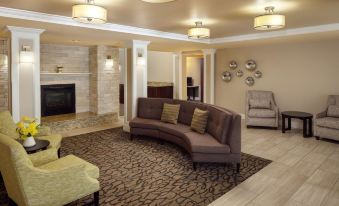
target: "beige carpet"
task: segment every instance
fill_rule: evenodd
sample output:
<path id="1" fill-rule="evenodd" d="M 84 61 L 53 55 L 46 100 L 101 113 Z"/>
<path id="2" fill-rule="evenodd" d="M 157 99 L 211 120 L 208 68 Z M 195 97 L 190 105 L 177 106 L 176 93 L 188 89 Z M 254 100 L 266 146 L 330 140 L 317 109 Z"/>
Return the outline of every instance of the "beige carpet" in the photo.
<path id="1" fill-rule="evenodd" d="M 128 134 L 123 132 L 121 128 L 107 130 L 88 134 L 65 138 L 62 143 L 62 155 L 73 154 L 82 158 L 96 165 L 100 168 L 100 182 L 101 186 L 100 197 L 100 205 L 127 205 L 131 206 L 152 205 L 190 205 L 194 206 L 203 205 L 207 205 L 236 186 L 235 179 L 234 169 L 232 165 L 219 164 L 200 164 L 195 172 L 192 168 L 192 163 L 189 155 L 184 150 L 177 146 L 170 143 L 161 144 L 156 139 L 144 137 L 139 137 L 130 142 Z M 271 161 L 250 155 L 246 154 L 242 154 L 241 170 L 237 179 L 238 183 L 243 181 L 263 168 L 268 165 Z M 0 183 L 0 204 L 8 201 L 5 193 L 3 183 Z M 91 201 L 93 197 L 86 197 L 69 205 L 83 205 Z"/>

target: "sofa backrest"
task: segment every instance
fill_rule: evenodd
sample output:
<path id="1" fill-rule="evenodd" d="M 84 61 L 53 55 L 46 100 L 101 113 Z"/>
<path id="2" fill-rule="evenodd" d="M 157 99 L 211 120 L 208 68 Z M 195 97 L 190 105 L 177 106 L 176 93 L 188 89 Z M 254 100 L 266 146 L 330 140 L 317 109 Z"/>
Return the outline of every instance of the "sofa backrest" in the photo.
<path id="1" fill-rule="evenodd" d="M 339 105 L 339 95 L 329 95 L 328 100 L 328 104 L 327 102 L 328 106 L 331 105 Z"/>
<path id="2" fill-rule="evenodd" d="M 269 91 L 253 90 L 249 90 L 247 93 L 247 99 L 246 101 L 248 106 L 251 99 L 256 100 L 262 100 L 264 99 L 270 101 L 272 108 L 272 104 L 275 105 L 276 105 L 274 97 L 273 92 Z"/>
<path id="3" fill-rule="evenodd" d="M 206 131 L 221 143 L 226 144 L 230 144 L 232 136 L 238 136 L 234 138 L 241 138 L 240 124 L 241 125 L 240 119 L 240 115 L 229 110 L 225 109 L 212 105 L 197 102 L 193 102 L 181 100 L 177 100 L 157 98 L 139 98 L 138 103 L 138 117 L 142 118 L 151 119 L 156 119 L 160 121 L 164 102 L 165 103 L 180 104 L 180 110 L 178 120 L 179 123 L 187 125 L 190 125 L 192 120 L 195 108 L 209 111 L 209 116 Z M 235 134 L 233 130 L 236 126 L 238 128 Z M 235 124 L 234 120 L 238 120 Z"/>
<path id="4" fill-rule="evenodd" d="M 24 187 L 23 179 L 25 175 L 28 175 L 30 171 L 29 168 L 33 168 L 33 165 L 22 145 L 18 142 L 12 138 L 2 134 L 0 134 L 0 160 L 1 158 L 0 166 L 0 170 L 3 177 L 6 189 L 10 197 L 14 199 L 18 205 L 28 205 L 25 194 Z"/>
<path id="5" fill-rule="evenodd" d="M 160 120 L 163 108 L 164 103 L 168 103 L 172 104 L 174 100 L 170 99 L 158 98 L 139 98 L 138 101 L 138 111 L 137 109 L 138 114 L 137 116 L 141 118 L 149 119 L 153 119 Z"/>

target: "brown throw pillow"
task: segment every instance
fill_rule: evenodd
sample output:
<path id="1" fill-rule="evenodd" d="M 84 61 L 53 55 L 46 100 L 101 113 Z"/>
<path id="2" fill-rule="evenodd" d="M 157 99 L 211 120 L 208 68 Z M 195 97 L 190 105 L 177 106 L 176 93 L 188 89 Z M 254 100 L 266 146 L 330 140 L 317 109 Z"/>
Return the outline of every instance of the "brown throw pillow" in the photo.
<path id="1" fill-rule="evenodd" d="M 201 110 L 197 108 L 195 108 L 191 124 L 191 128 L 192 130 L 197 132 L 201 134 L 204 134 L 206 129 L 208 118 L 209 112 L 207 111 Z"/>
<path id="2" fill-rule="evenodd" d="M 161 119 L 161 121 L 174 124 L 177 124 L 178 117 L 180 108 L 180 104 L 172 104 L 164 103 Z"/>

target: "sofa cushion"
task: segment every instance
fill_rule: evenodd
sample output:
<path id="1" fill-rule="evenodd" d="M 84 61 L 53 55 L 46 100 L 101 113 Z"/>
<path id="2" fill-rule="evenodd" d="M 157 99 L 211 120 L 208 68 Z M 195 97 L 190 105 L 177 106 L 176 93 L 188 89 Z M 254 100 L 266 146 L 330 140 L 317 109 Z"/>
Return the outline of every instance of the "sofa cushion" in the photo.
<path id="1" fill-rule="evenodd" d="M 6 135 L 15 139 L 19 138 L 19 134 L 16 131 L 16 124 L 15 124 L 13 119 L 9 111 L 3 111 L 5 112 L 0 112 L 0 133 Z"/>
<path id="2" fill-rule="evenodd" d="M 339 118 L 330 117 L 326 117 L 324 118 L 320 118 L 315 120 L 315 124 L 318 126 L 323 127 L 334 129 L 339 129 Z"/>
<path id="3" fill-rule="evenodd" d="M 276 114 L 274 110 L 266 109 L 251 109 L 248 111 L 248 115 L 249 117 L 258 118 L 275 118 L 276 116 Z"/>
<path id="4" fill-rule="evenodd" d="M 192 130 L 202 134 L 204 134 L 206 129 L 208 117 L 209 112 L 207 111 L 201 110 L 197 108 L 195 108 L 191 124 L 191 128 Z"/>
<path id="5" fill-rule="evenodd" d="M 206 110 L 207 106 L 197 102 L 188 101 L 180 100 L 174 100 L 175 105 L 176 104 L 180 104 L 180 110 L 178 120 L 179 123 L 182 123 L 187 125 L 191 125 L 192 120 L 195 108 L 198 108 L 202 110 Z"/>
<path id="6" fill-rule="evenodd" d="M 163 110 L 161 117 L 161 121 L 164 122 L 175 124 L 177 124 L 178 120 L 179 113 L 180 109 L 180 104 L 172 104 L 164 103 Z"/>
<path id="7" fill-rule="evenodd" d="M 207 109 L 209 112 L 207 127 L 206 131 L 211 135 L 216 138 L 219 142 L 225 144 L 227 141 L 227 136 L 230 132 L 230 128 L 232 127 L 232 123 L 233 115 L 232 113 L 214 106 L 208 104 Z"/>
<path id="8" fill-rule="evenodd" d="M 263 109 L 269 109 L 271 108 L 270 101 L 269 99 L 249 99 L 250 108 Z"/>
<path id="9" fill-rule="evenodd" d="M 188 139 L 191 145 L 191 149 L 193 153 L 220 153 L 224 154 L 226 153 L 230 153 L 230 149 L 228 145 L 224 144 L 222 144 L 215 139 L 214 137 L 207 133 L 203 134 L 200 134 L 196 132 L 187 132 L 189 133 L 185 133 L 186 138 Z"/>
<path id="10" fill-rule="evenodd" d="M 154 129 L 158 129 L 158 126 L 162 123 L 158 120 L 150 119 L 139 118 L 135 118 L 129 122 L 130 127 L 137 128 Z"/>
<path id="11" fill-rule="evenodd" d="M 192 132 L 191 127 L 184 124 L 181 124 L 179 123 L 175 125 L 176 124 L 165 123 L 161 123 L 158 128 L 160 131 L 174 135 L 180 137 L 184 138 L 187 136 L 183 135 L 188 132 Z"/>
<path id="12" fill-rule="evenodd" d="M 139 98 L 138 101 L 138 117 L 148 119 L 155 119 L 160 120 L 163 109 L 164 102 L 165 103 L 173 103 L 173 101 L 172 99 L 152 98 Z"/>
<path id="13" fill-rule="evenodd" d="M 339 105 L 329 105 L 328 108 L 327 112 L 327 116 L 332 117 L 339 117 Z"/>

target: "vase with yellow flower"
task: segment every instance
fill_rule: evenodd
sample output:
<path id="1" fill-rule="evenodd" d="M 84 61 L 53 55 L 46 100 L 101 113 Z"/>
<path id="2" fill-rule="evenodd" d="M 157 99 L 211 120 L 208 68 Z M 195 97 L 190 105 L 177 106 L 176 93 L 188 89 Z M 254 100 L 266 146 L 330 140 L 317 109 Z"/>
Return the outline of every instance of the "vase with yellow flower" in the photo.
<path id="1" fill-rule="evenodd" d="M 23 146 L 26 147 L 32 147 L 36 145 L 36 143 L 34 137 L 34 136 L 38 134 L 40 125 L 38 124 L 36 119 L 33 119 L 25 116 L 23 117 L 22 117 L 21 121 L 17 123 L 17 128 L 16 130 L 20 136 L 20 137 L 23 141 Z"/>

